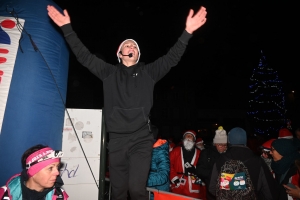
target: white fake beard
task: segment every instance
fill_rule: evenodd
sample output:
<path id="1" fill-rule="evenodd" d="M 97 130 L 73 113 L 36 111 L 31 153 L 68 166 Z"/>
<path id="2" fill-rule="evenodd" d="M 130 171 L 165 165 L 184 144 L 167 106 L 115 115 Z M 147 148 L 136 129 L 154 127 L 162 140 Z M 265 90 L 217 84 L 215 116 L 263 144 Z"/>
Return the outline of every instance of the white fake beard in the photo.
<path id="1" fill-rule="evenodd" d="M 193 148 L 195 144 L 196 143 L 188 139 L 184 139 L 183 142 L 184 147 L 187 151 L 191 151 Z"/>

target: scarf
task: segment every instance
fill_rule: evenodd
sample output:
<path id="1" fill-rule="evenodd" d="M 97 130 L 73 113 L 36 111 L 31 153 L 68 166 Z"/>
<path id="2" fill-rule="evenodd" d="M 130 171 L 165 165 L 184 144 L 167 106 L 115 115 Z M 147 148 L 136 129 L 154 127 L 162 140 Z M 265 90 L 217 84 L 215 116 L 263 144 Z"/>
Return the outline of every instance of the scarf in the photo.
<path id="1" fill-rule="evenodd" d="M 271 167 L 276 174 L 284 174 L 294 163 L 296 159 L 300 159 L 300 154 L 296 151 L 294 151 L 294 152 L 288 155 L 283 157 L 279 160 L 275 162 L 276 161 L 272 160 Z"/>
<path id="2" fill-rule="evenodd" d="M 195 153 L 195 147 L 191 148 L 193 149 L 189 151 L 184 148 L 184 145 L 182 148 L 184 163 L 188 163 L 187 162 L 191 163 Z"/>
<path id="3" fill-rule="evenodd" d="M 264 160 L 268 167 L 271 172 L 272 172 L 271 164 L 272 160 L 273 159 L 268 158 L 264 158 L 263 156 L 260 157 Z"/>

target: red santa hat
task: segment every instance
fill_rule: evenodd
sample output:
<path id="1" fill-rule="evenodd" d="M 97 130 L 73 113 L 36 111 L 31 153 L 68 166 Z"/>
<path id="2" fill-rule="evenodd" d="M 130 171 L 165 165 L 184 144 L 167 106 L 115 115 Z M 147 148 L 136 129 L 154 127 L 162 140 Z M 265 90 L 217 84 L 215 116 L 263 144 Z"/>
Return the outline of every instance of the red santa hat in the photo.
<path id="1" fill-rule="evenodd" d="M 270 151 L 271 150 L 272 142 L 277 139 L 271 139 L 267 141 L 261 145 L 261 148 L 266 151 Z"/>
<path id="2" fill-rule="evenodd" d="M 292 139 L 293 137 L 293 136 L 290 130 L 286 128 L 283 128 L 279 130 L 278 140 L 279 139 Z"/>
<path id="3" fill-rule="evenodd" d="M 193 137 L 195 142 L 196 138 L 196 132 L 192 130 L 188 130 L 183 133 L 183 138 L 184 138 L 186 134 L 191 134 Z"/>
<path id="4" fill-rule="evenodd" d="M 197 138 L 195 143 L 198 144 L 203 144 L 203 139 L 201 138 Z"/>

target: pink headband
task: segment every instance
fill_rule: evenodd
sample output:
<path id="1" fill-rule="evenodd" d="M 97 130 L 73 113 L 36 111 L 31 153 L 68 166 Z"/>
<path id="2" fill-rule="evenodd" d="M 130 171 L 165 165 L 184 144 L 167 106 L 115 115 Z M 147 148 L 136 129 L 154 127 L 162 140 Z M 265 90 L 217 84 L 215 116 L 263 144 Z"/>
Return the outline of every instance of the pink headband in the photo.
<path id="1" fill-rule="evenodd" d="M 31 177 L 37 173 L 42 169 L 47 166 L 55 162 L 60 162 L 60 157 L 64 156 L 62 151 L 55 151 L 49 147 L 47 147 L 42 149 L 41 149 L 31 154 L 26 160 L 26 164 L 27 174 Z"/>

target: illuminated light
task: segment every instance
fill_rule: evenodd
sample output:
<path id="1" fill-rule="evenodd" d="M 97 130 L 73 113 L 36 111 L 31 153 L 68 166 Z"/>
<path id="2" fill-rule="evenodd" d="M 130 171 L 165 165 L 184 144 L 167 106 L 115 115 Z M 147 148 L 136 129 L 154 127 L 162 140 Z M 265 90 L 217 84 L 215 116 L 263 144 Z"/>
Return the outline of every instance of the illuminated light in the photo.
<path id="1" fill-rule="evenodd" d="M 278 72 L 267 66 L 266 58 L 261 51 L 261 57 L 259 63 L 257 67 L 253 69 L 253 73 L 250 79 L 249 89 L 249 93 L 251 97 L 249 101 L 249 110 L 246 114 L 252 119 L 255 132 L 261 134 L 269 134 L 269 132 L 277 133 L 280 127 L 282 127 L 286 120 L 285 114 L 286 114 L 284 93 L 282 87 L 282 81 L 278 77 Z"/>

